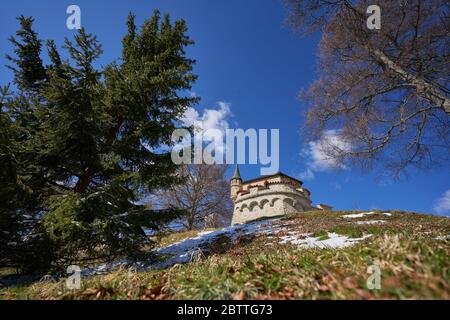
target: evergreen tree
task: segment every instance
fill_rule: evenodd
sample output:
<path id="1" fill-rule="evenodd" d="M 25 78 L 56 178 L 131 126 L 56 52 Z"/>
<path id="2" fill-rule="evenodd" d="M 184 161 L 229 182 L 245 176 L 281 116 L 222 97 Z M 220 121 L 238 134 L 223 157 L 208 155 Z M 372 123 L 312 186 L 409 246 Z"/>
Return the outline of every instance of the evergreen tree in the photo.
<path id="1" fill-rule="evenodd" d="M 19 20 L 21 27 L 16 34 L 17 38 L 11 37 L 10 41 L 15 49 L 16 57 L 6 56 L 14 65 L 8 67 L 14 71 L 14 83 L 19 91 L 7 95 L 6 89 L 2 92 L 0 136 L 0 154 L 5 170 L 2 170 L 0 188 L 0 222 L 2 233 L 8 239 L 1 239 L 0 264 L 17 267 L 20 271 L 28 273 L 40 272 L 48 269 L 53 256 L 53 251 L 46 233 L 41 229 L 41 219 L 45 210 L 44 200 L 51 190 L 46 186 L 45 171 L 36 161 L 36 152 L 34 143 L 38 134 L 40 125 L 38 117 L 38 110 L 40 95 L 47 79 L 46 70 L 40 57 L 41 53 L 41 41 L 32 28 L 33 19 L 20 16 Z"/>
<path id="2" fill-rule="evenodd" d="M 46 77 L 46 72 L 40 57 L 42 43 L 39 39 L 37 33 L 33 31 L 32 26 L 34 19 L 30 17 L 26 19 L 23 15 L 18 18 L 21 28 L 17 31 L 16 36 L 19 38 L 11 37 L 10 41 L 15 48 L 14 52 L 17 57 L 15 58 L 9 55 L 5 56 L 17 66 L 7 66 L 14 71 L 15 78 L 15 83 L 22 92 L 36 92 L 40 90 Z"/>
<path id="3" fill-rule="evenodd" d="M 197 78 L 192 72 L 194 61 L 186 58 L 184 48 L 193 43 L 185 34 L 187 30 L 184 21 L 171 22 L 168 15 L 161 18 L 158 11 L 137 31 L 132 14 L 128 19 L 128 32 L 123 41 L 123 51 L 120 63 L 111 63 L 106 68 L 97 70 L 94 66 L 102 51 L 96 38 L 81 28 L 72 42 L 66 39 L 64 47 L 71 58 L 63 62 L 53 41 L 46 42 L 51 64 L 41 68 L 40 41 L 31 26 L 33 19 L 20 17 L 22 29 L 18 32 L 23 42 L 12 39 L 17 57 L 9 59 L 14 62 L 15 82 L 19 90 L 11 101 L 11 118 L 16 132 L 13 136 L 4 126 L 1 132 L 7 138 L 2 145 L 9 146 L 8 139 L 14 136 L 13 150 L 19 159 L 20 174 L 28 177 L 23 181 L 24 188 L 31 191 L 31 212 L 40 219 L 27 232 L 28 239 L 37 239 L 28 252 L 44 246 L 46 250 L 45 258 L 37 263 L 44 268 L 50 264 L 57 267 L 98 259 L 112 259 L 118 256 L 140 256 L 143 245 L 151 243 L 142 228 L 157 229 L 181 214 L 177 210 L 158 212 L 138 203 L 146 192 L 167 187 L 178 181 L 168 148 L 171 136 L 186 108 L 196 103 L 197 99 L 183 95 Z M 12 169 L 4 177 L 14 180 L 14 174 Z M 12 209 L 16 212 L 20 207 L 19 202 L 15 202 Z"/>
<path id="4" fill-rule="evenodd" d="M 3 166 L 0 175 L 0 266 L 16 267 L 20 271 L 30 273 L 42 271 L 48 268 L 51 260 L 52 251 L 45 233 L 40 232 L 38 227 L 40 215 L 39 193 L 36 188 L 40 181 L 33 172 L 33 166 L 28 166 L 28 170 L 23 170 L 26 166 L 27 152 L 20 147 L 23 140 L 21 131 L 17 121 L 11 117 L 11 107 L 14 106 L 13 101 L 7 97 L 7 87 L 0 89 L 0 162 Z"/>
<path id="5" fill-rule="evenodd" d="M 0 212 L 0 263 L 4 266 L 9 266 L 15 264 L 11 259 L 20 241 L 20 237 L 19 233 L 20 227 L 20 217 L 16 212 L 16 203 L 19 190 L 16 169 L 16 165 L 12 149 L 12 145 L 10 137 L 12 134 L 10 120 L 6 113 L 5 103 L 8 87 L 0 89 L 0 161 L 1 165 L 0 176 L 0 197 L 1 201 Z"/>

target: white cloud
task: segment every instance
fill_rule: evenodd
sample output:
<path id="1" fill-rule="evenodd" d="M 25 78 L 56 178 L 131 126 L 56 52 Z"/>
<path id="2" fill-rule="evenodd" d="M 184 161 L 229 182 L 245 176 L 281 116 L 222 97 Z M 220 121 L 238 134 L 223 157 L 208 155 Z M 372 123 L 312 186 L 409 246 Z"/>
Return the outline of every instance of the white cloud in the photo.
<path id="1" fill-rule="evenodd" d="M 194 129 L 194 142 L 204 144 L 206 141 L 209 147 L 218 155 L 218 158 L 223 158 L 225 150 L 224 138 L 226 131 L 230 126 L 228 120 L 233 115 L 231 111 L 229 103 L 222 101 L 218 101 L 216 109 L 212 109 L 205 108 L 201 114 L 195 109 L 191 107 L 186 110 L 184 115 L 181 120 L 185 126 L 192 126 Z"/>
<path id="2" fill-rule="evenodd" d="M 307 168 L 307 169 L 299 174 L 298 177 L 300 180 L 309 181 L 313 180 L 315 178 L 315 174 L 314 173 L 311 169 Z"/>
<path id="3" fill-rule="evenodd" d="M 215 129 L 219 130 L 224 133 L 227 128 L 229 128 L 229 124 L 227 120 L 228 117 L 232 116 L 229 103 L 221 101 L 220 100 L 217 104 L 219 108 L 217 109 L 204 109 L 201 116 L 198 111 L 191 107 L 187 109 L 183 118 L 182 119 L 183 123 L 188 126 L 194 126 L 198 130 L 200 130 L 204 132 L 211 129 Z"/>
<path id="4" fill-rule="evenodd" d="M 450 213 L 450 190 L 449 188 L 436 202 L 434 208 L 435 212 L 439 214 L 445 215 L 449 215 Z"/>
<path id="5" fill-rule="evenodd" d="M 323 172 L 335 169 L 348 169 L 345 165 L 332 156 L 337 152 L 351 150 L 351 144 L 346 141 L 339 135 L 339 131 L 335 130 L 326 130 L 322 135 L 322 137 L 318 140 L 309 142 L 306 148 L 302 149 L 301 156 L 307 159 L 306 170 L 299 176 L 305 180 L 311 180 L 315 178 L 315 172 Z"/>

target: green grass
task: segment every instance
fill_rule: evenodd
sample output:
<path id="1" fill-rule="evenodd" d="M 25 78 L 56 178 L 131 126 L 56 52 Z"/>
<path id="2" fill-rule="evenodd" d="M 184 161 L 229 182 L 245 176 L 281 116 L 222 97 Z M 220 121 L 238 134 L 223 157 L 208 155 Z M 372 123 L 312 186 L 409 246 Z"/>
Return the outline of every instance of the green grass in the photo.
<path id="1" fill-rule="evenodd" d="M 318 238 L 318 240 L 322 240 L 321 241 L 329 239 L 328 232 L 323 230 L 315 232 L 311 235 L 314 237 Z"/>
<path id="2" fill-rule="evenodd" d="M 23 287 L 0 290 L 0 298 L 5 299 L 450 299 L 450 241 L 433 239 L 439 235 L 448 235 L 450 231 L 450 219 L 409 213 L 395 212 L 392 217 L 385 217 L 389 222 L 378 225 L 358 225 L 339 216 L 349 212 L 314 212 L 282 219 L 280 223 L 289 221 L 291 230 L 301 233 L 310 233 L 317 237 L 328 237 L 328 232 L 334 232 L 354 238 L 358 238 L 365 234 L 372 234 L 369 239 L 344 249 L 302 249 L 290 244 L 282 244 L 274 238 L 265 236 L 239 237 L 234 243 L 229 237 L 221 237 L 210 247 L 207 255 L 197 261 L 163 270 L 138 273 L 123 269 L 108 275 L 83 278 L 81 290 L 68 290 L 63 281 L 55 282 L 45 281 Z M 366 284 L 369 274 L 366 268 L 375 264 L 381 269 L 381 290 L 369 290 Z M 185 234 L 172 236 L 169 242 L 182 238 Z"/>

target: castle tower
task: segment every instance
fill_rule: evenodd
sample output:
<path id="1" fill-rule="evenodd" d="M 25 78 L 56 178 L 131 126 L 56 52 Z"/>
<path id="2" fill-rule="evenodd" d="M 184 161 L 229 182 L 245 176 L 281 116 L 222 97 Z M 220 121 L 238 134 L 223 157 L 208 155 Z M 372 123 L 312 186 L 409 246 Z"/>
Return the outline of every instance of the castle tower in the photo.
<path id="1" fill-rule="evenodd" d="M 231 187 L 230 190 L 230 195 L 233 202 L 236 200 L 238 191 L 240 190 L 242 185 L 242 181 L 239 170 L 238 166 L 237 164 L 233 175 L 230 182 Z"/>

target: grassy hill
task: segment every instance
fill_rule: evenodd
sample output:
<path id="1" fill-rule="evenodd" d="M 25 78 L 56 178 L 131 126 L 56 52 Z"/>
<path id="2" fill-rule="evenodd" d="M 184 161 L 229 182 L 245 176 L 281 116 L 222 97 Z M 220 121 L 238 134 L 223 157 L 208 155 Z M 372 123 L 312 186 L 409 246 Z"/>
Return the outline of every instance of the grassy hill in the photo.
<path id="1" fill-rule="evenodd" d="M 159 268 L 153 267 L 138 271 L 122 266 L 109 270 L 107 274 L 83 277 L 80 290 L 68 290 L 64 281 L 42 281 L 31 285 L 0 290 L 0 298 L 5 299 L 402 299 L 407 298 L 430 299 L 450 299 L 450 218 L 395 211 L 362 213 L 355 211 L 336 211 L 332 212 L 307 212 L 298 215 L 259 221 L 242 226 L 204 232 L 176 233 L 161 239 Z M 377 265 L 381 273 L 380 289 L 369 290 L 366 280 L 371 276 L 367 267 Z"/>

